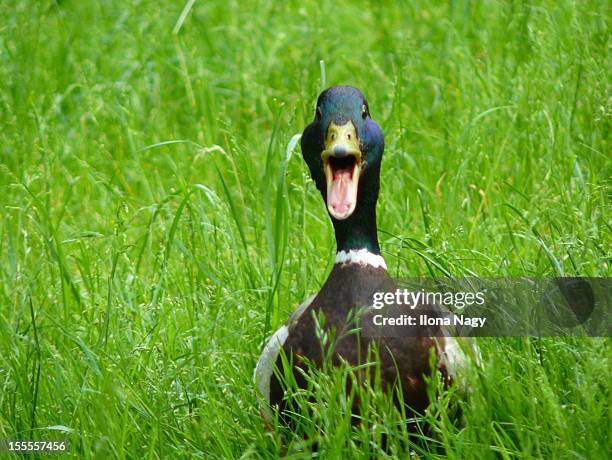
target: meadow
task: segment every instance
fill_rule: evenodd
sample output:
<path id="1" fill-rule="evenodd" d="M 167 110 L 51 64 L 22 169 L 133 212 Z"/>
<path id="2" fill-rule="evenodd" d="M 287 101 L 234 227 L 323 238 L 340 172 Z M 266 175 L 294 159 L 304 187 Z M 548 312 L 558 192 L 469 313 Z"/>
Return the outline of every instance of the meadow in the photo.
<path id="1" fill-rule="evenodd" d="M 4 1 L 0 15 L 0 439 L 70 440 L 71 458 L 310 458 L 313 448 L 321 458 L 544 458 L 599 459 L 610 453 L 610 338 L 479 338 L 484 364 L 470 375 L 472 394 L 457 401 L 452 392 L 439 394 L 426 417 L 432 427 L 426 439 L 409 438 L 398 414 L 375 396 L 363 425 L 351 427 L 332 376 L 314 382 L 315 412 L 298 430 L 267 431 L 260 419 L 252 373 L 265 337 L 282 324 L 299 303 L 319 289 L 334 262 L 335 242 L 323 202 L 310 179 L 294 137 L 312 120 L 316 97 L 324 85 L 351 84 L 362 89 L 386 138 L 378 211 L 379 239 L 392 276 L 609 276 L 611 247 L 610 63 L 609 3 L 596 1 L 474 2 L 184 1 Z M 380 451 L 380 430 L 389 432 L 387 451 Z M 449 407 L 462 409 L 457 421 Z"/>

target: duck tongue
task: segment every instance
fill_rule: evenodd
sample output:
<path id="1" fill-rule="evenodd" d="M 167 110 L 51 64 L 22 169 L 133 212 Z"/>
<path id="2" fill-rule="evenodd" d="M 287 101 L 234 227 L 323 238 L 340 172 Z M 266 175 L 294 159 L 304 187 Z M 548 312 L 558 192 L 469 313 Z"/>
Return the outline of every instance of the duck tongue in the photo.
<path id="1" fill-rule="evenodd" d="M 346 169 L 342 169 L 334 170 L 332 167 L 327 179 L 327 206 L 331 215 L 337 219 L 341 220 L 350 216 L 354 210 L 356 204 L 357 194 L 357 180 L 356 173 L 357 167 L 353 167 Z"/>

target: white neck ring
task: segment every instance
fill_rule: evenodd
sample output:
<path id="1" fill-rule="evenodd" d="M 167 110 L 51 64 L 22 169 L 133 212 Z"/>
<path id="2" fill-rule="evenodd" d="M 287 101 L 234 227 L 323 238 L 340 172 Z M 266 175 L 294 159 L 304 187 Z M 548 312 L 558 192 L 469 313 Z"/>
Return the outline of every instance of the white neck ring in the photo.
<path id="1" fill-rule="evenodd" d="M 335 261 L 335 264 L 345 265 L 348 264 L 358 264 L 364 266 L 370 266 L 374 268 L 382 268 L 387 269 L 386 263 L 381 255 L 375 254 L 364 248 L 356 250 L 354 249 L 347 251 L 342 250 L 337 253 Z"/>

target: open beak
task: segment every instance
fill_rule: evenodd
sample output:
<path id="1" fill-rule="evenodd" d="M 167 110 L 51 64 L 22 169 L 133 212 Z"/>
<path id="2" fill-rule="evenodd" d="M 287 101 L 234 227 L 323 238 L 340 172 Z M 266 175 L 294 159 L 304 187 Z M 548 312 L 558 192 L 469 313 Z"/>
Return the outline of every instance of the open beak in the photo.
<path id="1" fill-rule="evenodd" d="M 360 149 L 355 126 L 349 121 L 343 125 L 337 125 L 332 121 L 329 126 L 324 149 L 321 155 L 323 162 L 327 188 L 327 208 L 332 217 L 338 220 L 346 219 L 354 212 L 357 202 L 358 183 L 362 167 L 362 153 Z"/>

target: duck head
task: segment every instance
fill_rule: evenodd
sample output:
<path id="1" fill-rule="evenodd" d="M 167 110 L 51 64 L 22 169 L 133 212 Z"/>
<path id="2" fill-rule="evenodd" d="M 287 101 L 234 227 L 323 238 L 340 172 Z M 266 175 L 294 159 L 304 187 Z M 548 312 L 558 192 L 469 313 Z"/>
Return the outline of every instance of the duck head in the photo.
<path id="1" fill-rule="evenodd" d="M 384 139 L 381 129 L 371 118 L 368 104 L 363 94 L 358 89 L 348 86 L 336 86 L 323 91 L 318 99 L 313 122 L 307 126 L 302 135 L 301 144 L 302 155 L 310 170 L 311 176 L 321 193 L 335 229 L 338 251 L 365 249 L 376 254 L 380 253 L 376 232 L 376 203 L 378 198 L 380 183 L 379 179 L 381 162 L 384 149 Z"/>

